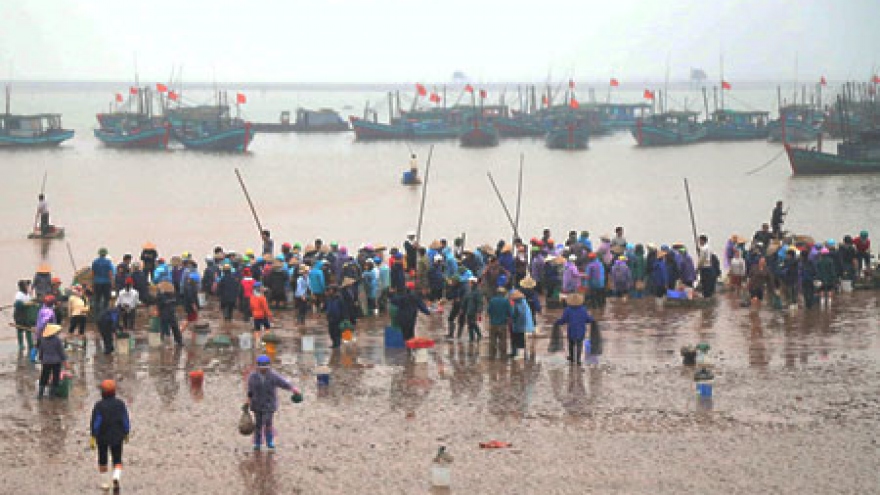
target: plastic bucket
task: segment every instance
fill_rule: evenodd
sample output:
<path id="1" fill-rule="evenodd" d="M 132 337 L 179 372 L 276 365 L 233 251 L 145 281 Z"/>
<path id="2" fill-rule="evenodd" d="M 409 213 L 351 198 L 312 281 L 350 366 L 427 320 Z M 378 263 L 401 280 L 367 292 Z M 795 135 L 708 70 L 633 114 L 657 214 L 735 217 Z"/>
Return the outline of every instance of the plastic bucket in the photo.
<path id="1" fill-rule="evenodd" d="M 161 345 L 162 341 L 160 333 L 156 332 L 148 332 L 148 343 L 150 347 L 157 347 Z"/>
<path id="2" fill-rule="evenodd" d="M 198 303 L 200 307 L 205 307 L 207 304 L 207 297 L 205 293 L 198 293 Z"/>
<path id="3" fill-rule="evenodd" d="M 663 309 L 665 305 L 665 299 L 661 297 L 656 297 L 655 300 L 655 305 L 657 309 Z"/>
<path id="4" fill-rule="evenodd" d="M 302 336 L 301 341 L 301 352 L 314 352 L 314 336 L 306 336 Z"/>
<path id="5" fill-rule="evenodd" d="M 413 356 L 415 363 L 428 363 L 428 350 L 425 348 L 418 348 L 413 350 Z"/>
<path id="6" fill-rule="evenodd" d="M 243 333 L 238 336 L 239 343 L 239 347 L 244 350 L 251 349 L 253 344 L 253 339 L 251 333 Z"/>
<path id="7" fill-rule="evenodd" d="M 188 373 L 189 374 L 190 385 L 194 387 L 198 387 L 202 385 L 204 381 L 204 372 L 201 370 L 195 370 Z"/>
<path id="8" fill-rule="evenodd" d="M 841 280 L 840 283 L 841 291 L 845 293 L 848 293 L 853 291 L 853 284 L 852 280 Z"/>
<path id="9" fill-rule="evenodd" d="M 205 332 L 196 332 L 195 337 L 195 341 L 196 345 L 200 345 L 201 346 L 206 344 L 208 340 L 209 336 L 209 333 Z"/>
<path id="10" fill-rule="evenodd" d="M 321 372 L 316 375 L 317 379 L 317 385 L 320 387 L 324 387 L 329 386 L 330 382 L 330 372 Z"/>
<path id="11" fill-rule="evenodd" d="M 405 344 L 401 330 L 398 329 L 391 326 L 385 327 L 384 340 L 384 344 L 386 348 L 393 348 L 400 349 L 405 347 Z"/>
<path id="12" fill-rule="evenodd" d="M 353 338 L 353 333 L 351 330 L 347 329 L 342 332 L 341 338 L 342 337 L 343 342 L 351 342 Z"/>
<path id="13" fill-rule="evenodd" d="M 128 355 L 134 346 L 134 338 L 126 334 L 121 335 L 123 336 L 118 336 L 116 342 L 116 350 L 118 354 L 123 355 Z"/>
<path id="14" fill-rule="evenodd" d="M 70 377 L 66 377 L 61 379 L 57 388 L 56 387 L 55 396 L 62 398 L 68 398 L 69 396 L 72 384 L 72 380 Z"/>
<path id="15" fill-rule="evenodd" d="M 709 381 L 696 382 L 696 387 L 697 395 L 701 397 L 712 397 L 713 393 L 713 382 Z"/>
<path id="16" fill-rule="evenodd" d="M 434 463 L 431 469 L 431 475 L 432 485 L 438 487 L 449 487 L 451 484 L 451 466 Z"/>

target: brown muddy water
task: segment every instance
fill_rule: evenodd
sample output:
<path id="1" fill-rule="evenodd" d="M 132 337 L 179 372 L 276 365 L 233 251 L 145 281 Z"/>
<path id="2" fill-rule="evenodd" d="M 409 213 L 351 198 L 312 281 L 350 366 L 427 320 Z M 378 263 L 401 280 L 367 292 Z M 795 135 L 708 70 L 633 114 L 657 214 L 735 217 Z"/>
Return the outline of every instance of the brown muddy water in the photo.
<path id="1" fill-rule="evenodd" d="M 239 436 L 236 426 L 244 396 L 243 377 L 258 354 L 253 350 L 204 348 L 189 334 L 185 348 L 148 347 L 144 314 L 139 317 L 136 348 L 128 355 L 102 356 L 91 330 L 85 350 L 70 352 L 75 384 L 70 399 L 35 400 L 36 369 L 5 339 L 0 350 L 0 456 L 5 466 L 0 493 L 98 493 L 94 454 L 88 450 L 88 420 L 99 382 L 111 376 L 119 381 L 119 394 L 129 405 L 134 433 L 126 448 L 123 493 L 189 494 L 384 493 L 874 493 L 878 482 L 877 429 L 880 425 L 877 302 L 873 291 L 842 295 L 828 308 L 799 313 L 741 308 L 735 295 L 723 294 L 714 306 L 699 309 L 655 308 L 652 301 L 614 301 L 596 314 L 604 328 L 605 353 L 582 368 L 569 366 L 561 353 L 547 353 L 549 324 L 556 313 L 541 316 L 541 334 L 529 342 L 527 359 L 516 361 L 481 358 L 478 344 L 441 342 L 445 317 L 421 317 L 417 333 L 439 339 L 426 364 L 413 364 L 402 350 L 383 349 L 383 317 L 361 321 L 357 341 L 331 354 L 323 322 L 313 318 L 299 329 L 288 312 L 281 311 L 276 368 L 304 390 L 305 402 L 293 405 L 283 393 L 277 419 L 277 452 L 252 453 L 250 437 Z M 711 343 L 716 375 L 713 399 L 697 398 L 691 368 L 682 367 L 678 348 L 703 341 Z M 441 444 L 454 456 L 451 490 L 431 488 L 430 462 Z M 219 325 L 214 303 L 201 315 L 210 322 L 212 334 L 238 335 L 250 328 L 242 321 Z M 318 389 L 314 368 L 325 363 L 333 369 L 329 388 Z M 202 388 L 191 388 L 186 375 L 193 369 L 206 370 Z M 482 450 L 478 444 L 494 439 L 513 443 L 509 449 Z M 315 336 L 315 351 L 301 353 L 301 335 Z"/>

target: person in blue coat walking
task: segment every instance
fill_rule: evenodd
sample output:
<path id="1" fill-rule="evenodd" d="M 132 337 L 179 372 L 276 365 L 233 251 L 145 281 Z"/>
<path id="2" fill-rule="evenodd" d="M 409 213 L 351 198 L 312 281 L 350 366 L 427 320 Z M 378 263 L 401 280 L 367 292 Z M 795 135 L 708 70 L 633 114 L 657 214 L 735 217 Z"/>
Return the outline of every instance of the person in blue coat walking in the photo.
<path id="1" fill-rule="evenodd" d="M 274 438 L 273 416 L 278 408 L 277 388 L 290 391 L 295 395 L 299 395 L 300 391 L 281 375 L 270 369 L 270 358 L 266 355 L 259 355 L 256 362 L 257 369 L 251 372 L 247 381 L 247 402 L 245 407 L 249 407 L 254 414 L 254 421 L 255 425 L 253 450 L 261 450 L 262 438 L 265 438 L 267 448 L 273 451 L 275 447 Z"/>
<path id="2" fill-rule="evenodd" d="M 567 333 L 569 348 L 569 353 L 568 360 L 580 366 L 583 363 L 581 358 L 583 350 L 586 333 L 587 324 L 592 323 L 594 320 L 583 304 L 583 297 L 579 294 L 571 294 L 566 299 L 566 306 L 561 317 L 554 323 L 557 325 L 567 324 Z"/>

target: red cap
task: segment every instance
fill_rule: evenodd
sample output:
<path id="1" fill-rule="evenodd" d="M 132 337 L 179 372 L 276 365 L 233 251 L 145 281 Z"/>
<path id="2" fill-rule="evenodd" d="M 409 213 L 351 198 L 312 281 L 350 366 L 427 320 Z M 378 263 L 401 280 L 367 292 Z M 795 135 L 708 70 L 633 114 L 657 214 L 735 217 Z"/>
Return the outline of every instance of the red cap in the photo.
<path id="1" fill-rule="evenodd" d="M 49 305 L 54 304 L 55 300 L 55 297 L 52 295 L 46 295 L 44 299 L 44 304 Z"/>
<path id="2" fill-rule="evenodd" d="M 415 289 L 415 283 L 412 281 L 408 281 L 410 282 L 406 282 L 406 288 L 411 290 Z"/>
<path id="3" fill-rule="evenodd" d="M 100 387 L 103 396 L 114 395 L 116 392 L 116 384 L 114 380 L 107 379 L 101 382 Z"/>
<path id="4" fill-rule="evenodd" d="M 59 284 L 61 283 L 61 279 L 57 277 L 53 277 L 51 280 L 51 283 L 54 284 Z"/>
<path id="5" fill-rule="evenodd" d="M 245 267 L 242 272 L 244 276 L 249 276 L 251 275 L 251 271 L 249 267 Z"/>
<path id="6" fill-rule="evenodd" d="M 595 252 L 591 252 L 588 254 L 588 258 L 591 259 L 592 259 L 596 258 L 596 254 Z"/>
<path id="7" fill-rule="evenodd" d="M 290 243 L 283 243 L 282 246 L 282 248 L 287 249 L 291 249 L 291 247 L 292 247 Z"/>

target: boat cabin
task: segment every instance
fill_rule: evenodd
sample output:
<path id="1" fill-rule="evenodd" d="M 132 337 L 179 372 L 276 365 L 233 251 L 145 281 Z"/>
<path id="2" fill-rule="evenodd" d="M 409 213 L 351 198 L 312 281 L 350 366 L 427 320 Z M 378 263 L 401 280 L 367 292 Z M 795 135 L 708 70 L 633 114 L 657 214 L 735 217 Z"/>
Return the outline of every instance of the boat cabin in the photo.
<path id="1" fill-rule="evenodd" d="M 42 136 L 57 131 L 62 131 L 61 114 L 12 115 L 14 114 L 0 114 L 0 134 L 18 138 L 33 138 Z"/>
<path id="2" fill-rule="evenodd" d="M 743 125 L 748 125 L 760 128 L 766 126 L 770 112 L 764 111 L 744 111 L 725 109 L 712 112 L 711 121 L 717 124 L 742 126 Z"/>

